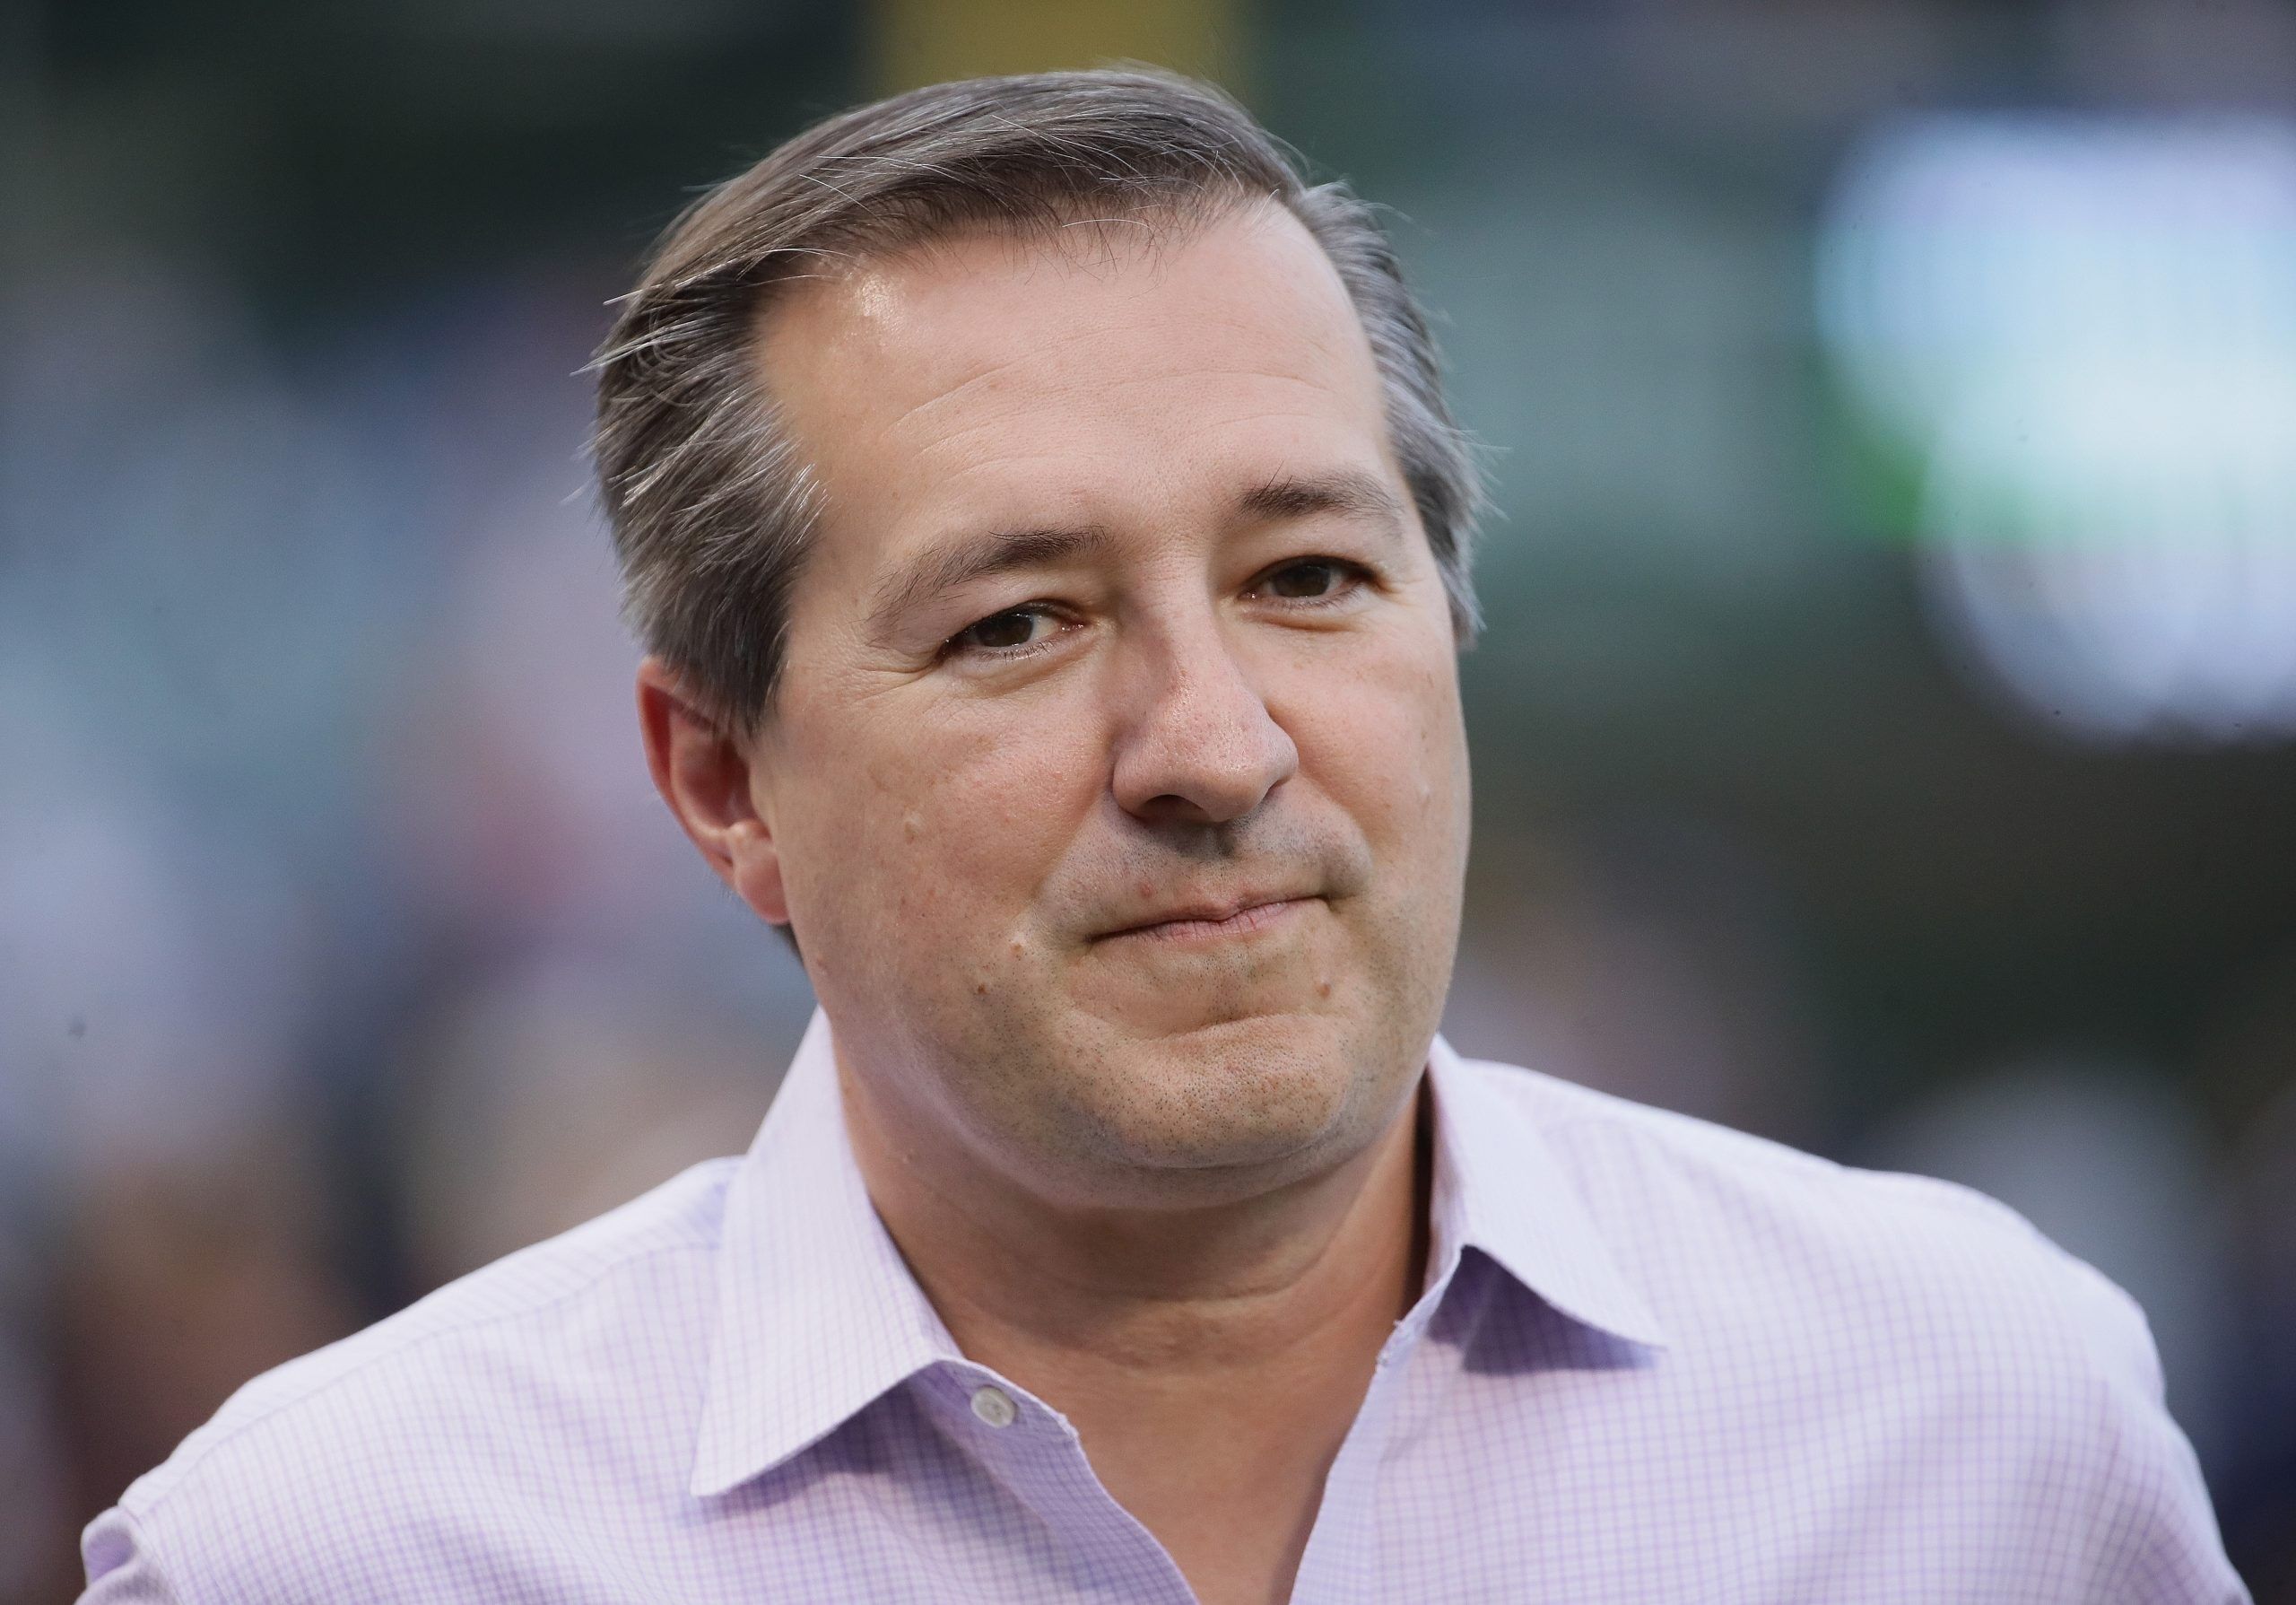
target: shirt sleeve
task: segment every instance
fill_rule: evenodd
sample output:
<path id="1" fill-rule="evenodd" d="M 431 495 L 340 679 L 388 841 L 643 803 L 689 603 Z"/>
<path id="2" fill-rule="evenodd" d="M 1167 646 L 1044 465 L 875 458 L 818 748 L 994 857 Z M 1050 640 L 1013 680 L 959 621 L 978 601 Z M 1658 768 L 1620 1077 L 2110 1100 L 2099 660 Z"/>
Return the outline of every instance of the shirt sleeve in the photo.
<path id="1" fill-rule="evenodd" d="M 79 1605 L 185 1605 L 180 1595 L 163 1578 L 150 1546 L 132 1514 L 116 1506 L 97 1518 L 83 1533 L 82 1552 L 87 1583 Z"/>
<path id="2" fill-rule="evenodd" d="M 2082 1260 L 2062 1256 L 2071 1274 L 2074 1311 L 2099 1368 L 2105 1470 L 2092 1530 L 2092 1580 L 2083 1598 L 2136 1605 L 2248 1605 L 2249 1594 L 2224 1553 L 2213 1512 L 2195 1452 L 2166 1408 L 2162 1374 L 2148 1324 L 2135 1300 Z"/>

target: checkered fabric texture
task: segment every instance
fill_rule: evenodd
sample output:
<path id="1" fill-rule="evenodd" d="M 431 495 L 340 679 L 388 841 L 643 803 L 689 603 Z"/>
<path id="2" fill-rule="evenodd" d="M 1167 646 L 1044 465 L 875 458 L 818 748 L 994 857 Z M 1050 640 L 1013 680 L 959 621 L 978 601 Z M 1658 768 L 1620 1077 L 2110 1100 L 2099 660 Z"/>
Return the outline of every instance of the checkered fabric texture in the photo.
<path id="1" fill-rule="evenodd" d="M 1391 1338 L 1329 1478 L 1293 1598 L 1320 1605 L 1435 1601 L 2229 1601 L 2247 1597 L 2225 1560 L 2193 1452 L 2168 1414 L 2144 1319 L 2126 1295 L 1997 1204 L 1949 1183 L 1857 1171 L 1515 1068 L 1461 1060 L 1439 1038 L 1430 1054 L 1436 1137 L 1429 1287 Z M 1100 1486 L 1073 1427 L 1022 1386 L 962 1358 L 874 1213 L 845 1136 L 827 1025 L 818 1016 L 749 1155 L 700 1165 L 622 1208 L 468 1277 L 362 1333 L 257 1378 L 86 1531 L 87 1601 L 410 1602 L 1132 1601 L 1179 1605 L 1193 1596 L 1165 1550 Z"/>

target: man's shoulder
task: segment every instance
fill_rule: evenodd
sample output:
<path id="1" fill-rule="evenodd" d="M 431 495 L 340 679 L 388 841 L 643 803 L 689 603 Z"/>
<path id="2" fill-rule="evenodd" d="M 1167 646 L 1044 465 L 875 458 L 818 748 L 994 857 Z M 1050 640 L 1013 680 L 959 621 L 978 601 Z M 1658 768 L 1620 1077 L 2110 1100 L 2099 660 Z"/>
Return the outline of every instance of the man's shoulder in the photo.
<path id="1" fill-rule="evenodd" d="M 2143 1312 L 2126 1294 L 1999 1201 L 1950 1182 L 1844 1165 L 1778 1143 L 1506 1065 L 1464 1064 L 1481 1095 L 1510 1107 L 1569 1176 L 1609 1251 L 1657 1312 L 1669 1339 L 1665 1361 L 1638 1374 L 1708 1434 L 1726 1422 L 1737 1464 L 1759 1484 L 1763 1466 L 1831 1464 L 1842 1488 L 1886 1466 L 1920 1469 L 1896 1494 L 1900 1515 L 1920 1505 L 1934 1531 L 2002 1529 L 2009 1550 L 2043 1559 L 2060 1552 L 2082 1574 L 2079 1598 L 2238 1600 L 2245 1597 L 2224 1563 L 2196 1458 L 2164 1407 L 2161 1371 Z"/>
<path id="2" fill-rule="evenodd" d="M 2031 1369 L 2159 1394 L 2158 1365 L 2141 1310 L 2111 1281 L 2053 1243 L 2009 1206 L 1971 1189 L 1936 1178 L 1857 1168 L 1742 1131 L 1509 1065 L 1468 1060 L 1462 1069 L 1531 1122 L 1586 1202 L 1613 1252 L 1679 1335 L 1742 1333 L 1769 1344 L 1797 1336 L 1848 1358 L 1900 1348 L 1927 1366 Z"/>
<path id="3" fill-rule="evenodd" d="M 671 1482 L 682 1482 L 708 1361 L 715 1304 L 715 1265 L 726 1189 L 740 1161 L 724 1158 L 695 1166 L 628 1204 L 459 1278 L 380 1322 L 253 1379 L 123 1496 L 110 1521 L 142 1547 L 202 1546 L 283 1522 L 305 1535 L 331 1534 L 350 1545 L 414 1513 L 476 1492 L 472 1479 L 521 1478 L 563 1448 L 583 1444 L 633 1466 L 645 1461 Z M 104 1525 L 91 1531 L 91 1560 Z"/>

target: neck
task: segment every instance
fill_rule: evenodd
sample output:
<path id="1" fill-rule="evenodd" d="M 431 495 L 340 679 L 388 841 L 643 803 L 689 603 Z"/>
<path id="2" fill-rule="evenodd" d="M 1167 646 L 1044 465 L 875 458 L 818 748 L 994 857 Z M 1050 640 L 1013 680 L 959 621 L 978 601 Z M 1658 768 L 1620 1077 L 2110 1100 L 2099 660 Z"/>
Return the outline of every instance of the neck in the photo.
<path id="1" fill-rule="evenodd" d="M 1248 1199 L 1209 1205 L 1129 1209 L 1050 1203 L 935 1142 L 912 1140 L 852 1076 L 841 1073 L 848 1132 L 873 1202 L 918 1280 L 967 1356 L 1004 1370 L 1003 1362 L 1054 1358 L 1218 1370 L 1298 1353 L 1297 1344 L 1334 1330 L 1377 1331 L 1372 1354 L 1420 1293 L 1426 1268 L 1427 1180 L 1418 1092 L 1405 1099 L 1378 1139 L 1333 1169 Z"/>
<path id="2" fill-rule="evenodd" d="M 852 1076 L 841 1075 L 855 1155 L 887 1229 L 965 1356 L 1005 1375 L 1069 1417 L 1103 1487 L 1164 1543 L 1202 1601 L 1287 1599 L 1330 1465 L 1361 1407 L 1382 1346 L 1424 1285 L 1430 1164 L 1423 1089 L 1405 1099 L 1376 1141 L 1331 1171 L 1241 1201 L 1184 1208 L 1092 1209 L 1048 1204 L 927 1142 L 902 1140 Z"/>

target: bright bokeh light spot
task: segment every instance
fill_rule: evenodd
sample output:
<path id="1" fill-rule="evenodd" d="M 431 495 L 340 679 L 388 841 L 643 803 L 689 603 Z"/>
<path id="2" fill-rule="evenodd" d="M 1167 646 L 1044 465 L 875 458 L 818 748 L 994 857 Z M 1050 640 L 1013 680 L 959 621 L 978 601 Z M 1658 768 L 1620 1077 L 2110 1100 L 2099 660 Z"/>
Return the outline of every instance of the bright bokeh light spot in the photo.
<path id="1" fill-rule="evenodd" d="M 1867 426 L 1921 470 L 1917 519 L 1927 587 L 1946 632 L 2021 707 L 2066 731 L 2103 740 L 2244 741 L 2296 734 L 2296 124 L 1962 118 L 1910 123 L 1876 140 L 1846 173 L 1821 237 L 1821 330 Z"/>

